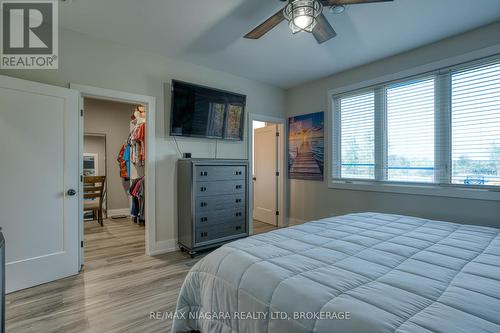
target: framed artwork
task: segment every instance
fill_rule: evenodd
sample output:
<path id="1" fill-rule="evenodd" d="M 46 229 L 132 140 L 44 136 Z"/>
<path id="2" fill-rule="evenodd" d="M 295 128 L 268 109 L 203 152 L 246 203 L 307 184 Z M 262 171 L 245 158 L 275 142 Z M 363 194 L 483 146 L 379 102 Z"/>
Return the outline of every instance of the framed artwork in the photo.
<path id="1" fill-rule="evenodd" d="M 83 175 L 86 176 L 94 176 L 98 175 L 98 154 L 90 153 L 84 153 L 83 156 Z"/>
<path id="2" fill-rule="evenodd" d="M 288 174 L 290 179 L 297 179 L 323 181 L 324 177 L 324 112 L 319 112 L 291 117 L 289 118 L 288 129 Z"/>

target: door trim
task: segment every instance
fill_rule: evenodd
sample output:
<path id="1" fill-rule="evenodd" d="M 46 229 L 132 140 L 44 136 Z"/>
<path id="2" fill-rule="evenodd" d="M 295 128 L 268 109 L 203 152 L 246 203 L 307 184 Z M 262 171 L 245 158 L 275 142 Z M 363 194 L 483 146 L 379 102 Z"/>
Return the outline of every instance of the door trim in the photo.
<path id="1" fill-rule="evenodd" d="M 79 91 L 82 98 L 85 97 L 120 102 L 143 105 L 146 109 L 146 122 L 147 126 L 146 135 L 146 157 L 145 166 L 146 188 L 146 199 L 145 218 L 146 227 L 145 244 L 146 254 L 150 256 L 158 252 L 161 245 L 156 239 L 156 223 L 155 198 L 156 168 L 155 169 L 156 154 L 156 129 L 155 125 L 156 115 L 156 97 L 144 95 L 78 84 L 70 83 L 70 88 Z M 83 157 L 83 117 L 80 117 L 81 126 L 80 127 L 80 133 L 79 137 L 81 141 L 80 150 Z M 80 221 L 82 227 L 83 225 L 83 205 L 80 208 Z M 81 264 L 83 264 L 83 256 L 81 256 Z M 83 232 L 80 239 L 83 240 Z M 81 175 L 84 170 L 80 170 Z M 81 164 L 80 168 L 84 168 Z"/>
<path id="2" fill-rule="evenodd" d="M 279 213 L 278 220 L 278 227 L 287 227 L 289 224 L 288 220 L 287 193 L 287 166 L 286 139 L 287 135 L 286 120 L 285 118 L 254 114 L 250 113 L 248 118 L 248 137 L 247 150 L 249 158 L 249 170 L 253 170 L 253 158 L 252 154 L 253 148 L 253 138 L 254 134 L 252 125 L 254 120 L 273 123 L 278 125 L 280 135 L 278 141 L 279 150 L 278 151 L 278 167 L 279 171 L 278 184 L 278 205 L 277 205 Z M 252 177 L 249 177 L 249 184 L 248 182 L 249 194 L 249 221 L 250 233 L 253 234 L 253 188 Z"/>
<path id="3" fill-rule="evenodd" d="M 254 196 L 253 194 L 254 204 L 251 208 L 253 212 L 253 217 L 254 221 L 258 221 L 278 227 L 278 217 L 275 213 L 278 211 L 279 179 L 275 173 L 279 171 L 280 161 L 278 161 L 281 148 L 279 146 L 279 137 L 275 135 L 279 132 L 279 124 L 266 122 L 266 127 L 253 128 L 253 145 L 254 143 L 253 154 L 254 170 L 252 170 L 254 178 L 253 186 Z M 269 199 L 273 198 L 273 200 L 268 200 L 262 201 L 257 198 L 262 195 Z M 267 166 L 261 169 L 257 168 L 264 162 Z M 257 152 L 266 150 L 265 155 Z M 272 191 L 273 197 L 267 197 Z M 273 149 L 271 152 L 266 149 Z M 252 127 L 255 125 L 252 122 Z"/>

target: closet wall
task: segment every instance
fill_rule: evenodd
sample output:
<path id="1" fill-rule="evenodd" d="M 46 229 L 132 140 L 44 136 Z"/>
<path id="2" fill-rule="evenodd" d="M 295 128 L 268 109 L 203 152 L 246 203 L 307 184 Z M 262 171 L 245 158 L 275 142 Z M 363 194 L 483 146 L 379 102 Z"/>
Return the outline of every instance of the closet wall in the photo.
<path id="1" fill-rule="evenodd" d="M 107 169 L 107 194 L 108 210 L 116 210 L 129 209 L 130 205 L 129 198 L 127 194 L 129 182 L 124 183 L 120 177 L 119 165 L 117 159 L 121 146 L 125 143 L 128 137 L 130 128 L 130 117 L 133 113 L 136 107 L 135 105 L 123 103 L 85 98 L 84 125 L 84 132 L 91 133 L 106 134 L 106 139 L 107 147 L 106 151 Z"/>

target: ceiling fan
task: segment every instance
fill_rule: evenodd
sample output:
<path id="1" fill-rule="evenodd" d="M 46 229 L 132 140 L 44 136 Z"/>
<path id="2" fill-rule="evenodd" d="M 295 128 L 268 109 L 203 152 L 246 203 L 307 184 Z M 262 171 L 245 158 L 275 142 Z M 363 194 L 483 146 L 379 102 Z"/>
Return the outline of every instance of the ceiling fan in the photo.
<path id="1" fill-rule="evenodd" d="M 337 34 L 324 15 L 323 10 L 324 7 L 330 7 L 334 13 L 342 13 L 345 9 L 345 5 L 361 4 L 381 2 L 388 2 L 394 0 L 279 0 L 284 2 L 289 1 L 286 6 L 247 34 L 243 37 L 250 39 L 258 39 L 275 27 L 285 19 L 289 22 L 289 26 L 294 34 L 301 31 L 305 31 L 313 34 L 319 44 L 323 43 L 336 36 Z"/>

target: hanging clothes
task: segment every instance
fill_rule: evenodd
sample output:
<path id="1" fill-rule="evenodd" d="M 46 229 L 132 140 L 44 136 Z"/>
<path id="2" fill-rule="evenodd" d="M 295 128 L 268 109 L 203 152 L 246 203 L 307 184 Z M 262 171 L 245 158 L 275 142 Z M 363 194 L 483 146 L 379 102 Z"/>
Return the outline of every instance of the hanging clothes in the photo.
<path id="1" fill-rule="evenodd" d="M 132 198 L 131 215 L 135 223 L 145 223 L 145 186 L 144 177 L 140 177 L 132 181 L 129 189 L 129 193 Z"/>
<path id="2" fill-rule="evenodd" d="M 130 133 L 128 141 L 131 147 L 130 161 L 134 164 L 140 166 L 144 166 L 145 162 L 145 123 L 142 122 L 135 125 Z"/>
<path id="3" fill-rule="evenodd" d="M 145 164 L 145 119 L 143 114 L 135 115 L 136 111 L 130 124 L 130 131 L 126 143 L 121 148 L 117 160 L 120 166 L 120 177 L 126 180 L 130 180 L 128 193 L 131 197 L 131 215 L 135 223 L 145 223 L 145 184 L 144 177 L 135 178 L 144 173 L 142 168 Z"/>

